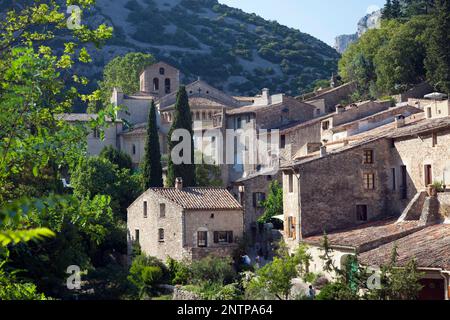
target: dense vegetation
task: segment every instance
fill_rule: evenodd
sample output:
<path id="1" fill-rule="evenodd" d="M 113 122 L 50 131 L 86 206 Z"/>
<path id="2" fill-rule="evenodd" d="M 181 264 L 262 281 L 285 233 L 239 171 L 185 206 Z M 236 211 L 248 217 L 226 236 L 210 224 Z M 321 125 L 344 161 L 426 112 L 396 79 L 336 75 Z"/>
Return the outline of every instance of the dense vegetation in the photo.
<path id="1" fill-rule="evenodd" d="M 450 38 L 450 2 L 445 0 L 412 0 L 408 1 L 388 1 L 384 9 L 381 28 L 370 30 L 366 33 L 344 53 L 339 63 L 339 72 L 345 81 L 356 81 L 359 87 L 359 91 L 356 98 L 378 97 L 402 92 L 424 81 L 428 82 L 437 89 L 446 93 L 450 91 L 450 52 L 449 48 Z"/>

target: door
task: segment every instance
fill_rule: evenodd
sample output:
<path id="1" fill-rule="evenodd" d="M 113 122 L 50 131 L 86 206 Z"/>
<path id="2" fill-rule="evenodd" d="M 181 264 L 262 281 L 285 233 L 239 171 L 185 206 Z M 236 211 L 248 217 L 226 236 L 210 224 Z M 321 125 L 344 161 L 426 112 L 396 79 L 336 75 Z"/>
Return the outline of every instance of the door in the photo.
<path id="1" fill-rule="evenodd" d="M 430 165 L 425 165 L 425 186 L 427 186 L 433 183 L 432 176 L 432 166 Z"/>

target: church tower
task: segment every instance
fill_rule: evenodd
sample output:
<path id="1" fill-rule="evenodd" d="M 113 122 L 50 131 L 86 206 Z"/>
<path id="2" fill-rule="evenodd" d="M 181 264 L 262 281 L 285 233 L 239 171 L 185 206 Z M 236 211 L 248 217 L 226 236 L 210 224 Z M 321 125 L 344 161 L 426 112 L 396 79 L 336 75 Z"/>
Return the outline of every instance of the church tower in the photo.
<path id="1" fill-rule="evenodd" d="M 158 98 L 164 97 L 166 95 L 177 91 L 179 87 L 180 83 L 180 71 L 177 69 L 163 62 L 159 62 L 145 68 L 140 75 L 140 91 L 147 94 L 152 95 Z"/>

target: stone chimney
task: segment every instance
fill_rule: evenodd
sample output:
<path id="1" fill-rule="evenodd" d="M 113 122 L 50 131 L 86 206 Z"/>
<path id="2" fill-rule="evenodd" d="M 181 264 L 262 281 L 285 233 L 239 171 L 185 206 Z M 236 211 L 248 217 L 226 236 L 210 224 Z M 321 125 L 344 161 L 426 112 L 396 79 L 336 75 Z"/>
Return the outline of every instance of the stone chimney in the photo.
<path id="1" fill-rule="evenodd" d="M 396 128 L 400 128 L 405 126 L 405 117 L 402 115 L 399 115 L 395 116 L 395 126 Z"/>
<path id="2" fill-rule="evenodd" d="M 183 181 L 181 177 L 177 177 L 175 181 L 175 188 L 176 190 L 180 190 L 180 192 L 183 188 Z"/>
<path id="3" fill-rule="evenodd" d="M 335 106 L 336 110 L 336 114 L 340 114 L 344 112 L 345 112 L 345 107 L 340 104 L 339 104 Z"/>
<path id="4" fill-rule="evenodd" d="M 264 104 L 271 105 L 271 99 L 270 92 L 268 88 L 264 88 L 263 90 L 262 88 L 262 97 L 261 95 L 262 100 L 266 103 Z"/>

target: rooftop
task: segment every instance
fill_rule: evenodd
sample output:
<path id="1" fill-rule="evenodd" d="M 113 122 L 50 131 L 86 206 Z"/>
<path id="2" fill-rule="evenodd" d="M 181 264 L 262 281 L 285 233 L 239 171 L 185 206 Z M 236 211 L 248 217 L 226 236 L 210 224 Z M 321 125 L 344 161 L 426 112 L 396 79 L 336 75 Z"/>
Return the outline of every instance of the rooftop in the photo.
<path id="1" fill-rule="evenodd" d="M 175 203 L 184 209 L 193 210 L 241 210 L 242 207 L 229 191 L 223 188 L 183 188 L 179 190 L 175 188 L 152 188 L 148 190 L 153 192 L 166 199 Z"/>
<path id="2" fill-rule="evenodd" d="M 311 105 L 306 102 L 299 101 L 291 97 L 283 95 L 282 100 L 276 100 L 276 102 L 268 105 L 250 105 L 237 108 L 230 110 L 226 111 L 228 115 L 233 115 L 250 113 L 254 113 L 268 109 L 274 107 L 286 104 L 290 104 L 294 103 L 300 106 L 308 106 L 315 110 L 315 107 Z"/>
<path id="3" fill-rule="evenodd" d="M 427 227 L 419 231 L 413 233 L 396 241 L 398 256 L 397 262 L 399 266 L 403 266 L 408 263 L 411 259 L 415 259 L 419 267 L 424 268 L 437 268 L 446 270 L 450 270 L 450 225 L 446 224 L 440 224 Z M 392 250 L 394 246 L 394 242 L 390 242 L 370 251 L 361 254 L 359 258 L 361 263 L 365 265 L 385 265 L 390 261 Z"/>
<path id="4" fill-rule="evenodd" d="M 98 114 L 78 113 L 68 113 L 64 114 L 60 114 L 55 117 L 58 119 L 63 120 L 69 122 L 87 122 L 92 120 L 96 120 L 98 118 Z M 106 121 L 110 122 L 113 120 L 107 116 Z M 116 118 L 115 122 L 121 122 L 121 120 L 117 119 Z"/>
<path id="5" fill-rule="evenodd" d="M 390 242 L 406 236 L 419 230 L 423 229 L 423 227 L 419 226 L 417 221 L 407 221 L 398 223 L 394 220 L 389 220 L 379 221 L 370 223 L 357 227 L 345 230 L 329 233 L 327 236 L 331 246 L 336 246 L 353 248 L 359 252 L 365 252 L 374 248 L 382 244 Z M 324 236 L 321 234 L 305 238 L 304 242 L 314 245 L 321 245 Z"/>

